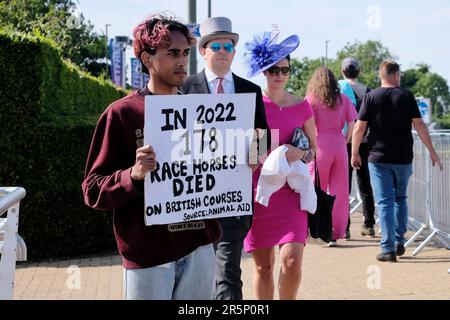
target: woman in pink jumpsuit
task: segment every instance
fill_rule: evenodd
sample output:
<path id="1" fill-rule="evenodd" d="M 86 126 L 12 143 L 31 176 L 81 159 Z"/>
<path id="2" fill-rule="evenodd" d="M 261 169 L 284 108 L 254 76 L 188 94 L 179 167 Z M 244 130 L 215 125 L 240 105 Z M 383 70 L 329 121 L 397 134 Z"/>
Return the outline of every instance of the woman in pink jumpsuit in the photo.
<path id="1" fill-rule="evenodd" d="M 336 246 L 336 240 L 344 238 L 349 215 L 348 158 L 346 144 L 350 141 L 357 114 L 353 104 L 345 95 L 341 94 L 334 74 L 327 68 L 320 68 L 315 71 L 309 83 L 307 100 L 313 108 L 315 121 L 317 129 L 317 162 L 322 190 L 336 196 L 332 214 L 333 230 L 333 239 L 329 246 Z M 310 173 L 314 176 L 315 161 L 310 164 Z M 348 125 L 348 129 L 345 137 L 342 132 L 346 122 Z"/>

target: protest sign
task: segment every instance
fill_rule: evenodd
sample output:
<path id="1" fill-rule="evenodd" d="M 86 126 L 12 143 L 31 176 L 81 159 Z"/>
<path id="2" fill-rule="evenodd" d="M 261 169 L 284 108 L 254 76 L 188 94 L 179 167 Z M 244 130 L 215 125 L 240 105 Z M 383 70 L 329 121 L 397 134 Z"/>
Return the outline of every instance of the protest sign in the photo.
<path id="1" fill-rule="evenodd" d="M 162 96 L 154 95 L 146 96 L 145 111 L 144 143 L 154 148 L 158 163 L 157 169 L 145 177 L 145 217 L 146 225 L 157 225 L 234 216 L 252 215 L 252 172 L 248 164 L 248 151 L 254 137 L 254 121 L 256 94 L 252 94 L 215 95 L 207 94 Z"/>

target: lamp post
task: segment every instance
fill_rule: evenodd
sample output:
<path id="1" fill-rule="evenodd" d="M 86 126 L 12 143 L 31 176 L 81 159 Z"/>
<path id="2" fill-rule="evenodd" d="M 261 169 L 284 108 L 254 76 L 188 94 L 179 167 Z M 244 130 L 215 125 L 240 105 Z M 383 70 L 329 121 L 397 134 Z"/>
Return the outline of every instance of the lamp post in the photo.
<path id="1" fill-rule="evenodd" d="M 189 0 L 189 23 L 193 25 L 197 24 L 196 23 L 197 17 L 196 13 L 197 9 L 197 1 L 195 0 Z M 193 47 L 190 54 L 190 57 L 189 72 L 191 75 L 197 73 L 197 58 L 196 49 L 197 48 Z"/>
<path id="2" fill-rule="evenodd" d="M 105 79 L 108 79 L 108 56 L 109 52 L 108 47 L 109 43 L 108 42 L 108 27 L 112 25 L 110 24 L 106 24 L 105 27 L 105 35 L 106 39 L 105 54 Z"/>
<path id="3" fill-rule="evenodd" d="M 326 40 L 325 43 L 325 48 L 326 52 L 325 59 L 325 67 L 327 67 L 328 63 L 328 43 L 332 41 L 329 40 Z"/>
<path id="4" fill-rule="evenodd" d="M 211 16 L 211 10 L 212 10 L 211 6 L 212 8 L 211 4 L 212 0 L 208 0 L 208 18 L 211 18 L 212 14 Z"/>

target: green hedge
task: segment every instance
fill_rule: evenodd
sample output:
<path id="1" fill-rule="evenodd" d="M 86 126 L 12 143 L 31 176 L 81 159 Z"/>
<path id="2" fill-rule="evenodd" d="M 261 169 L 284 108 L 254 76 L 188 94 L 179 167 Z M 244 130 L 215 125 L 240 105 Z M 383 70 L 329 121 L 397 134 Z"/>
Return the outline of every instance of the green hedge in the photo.
<path id="1" fill-rule="evenodd" d="M 448 113 L 446 114 L 444 114 L 441 118 L 437 119 L 438 124 L 441 129 L 450 129 L 450 114 Z"/>
<path id="2" fill-rule="evenodd" d="M 29 258 L 36 259 L 99 253 L 116 248 L 112 231 L 112 214 L 93 211 L 84 205 L 81 188 L 86 158 L 97 119 L 101 112 L 113 101 L 123 97 L 126 93 L 108 82 L 95 78 L 84 73 L 68 62 L 62 60 L 56 46 L 46 39 L 20 34 L 8 34 L 0 30 L 0 143 L 1 160 L 0 165 L 0 186 L 23 186 L 28 193 L 21 203 L 19 226 L 19 233 L 24 239 L 27 245 Z"/>

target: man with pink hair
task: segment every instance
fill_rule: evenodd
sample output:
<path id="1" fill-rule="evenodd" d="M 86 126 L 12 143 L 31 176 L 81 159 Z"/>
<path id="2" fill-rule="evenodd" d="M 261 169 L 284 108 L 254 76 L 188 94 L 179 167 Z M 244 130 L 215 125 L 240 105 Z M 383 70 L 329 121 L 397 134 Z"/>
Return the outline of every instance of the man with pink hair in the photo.
<path id="1" fill-rule="evenodd" d="M 199 222 L 195 224 L 160 225 L 146 226 L 144 222 L 144 178 L 147 173 L 155 170 L 157 166 L 156 150 L 149 145 L 143 145 L 144 111 L 145 95 L 175 95 L 185 79 L 190 50 L 193 40 L 187 27 L 174 19 L 155 14 L 134 28 L 134 49 L 136 57 L 142 62 L 144 72 L 149 73 L 150 79 L 145 87 L 111 104 L 100 117 L 93 138 L 87 161 L 84 181 L 82 185 L 85 203 L 94 209 L 113 212 L 115 238 L 123 264 L 123 288 L 125 299 L 212 299 L 215 262 L 213 243 L 221 237 L 221 230 L 217 221 L 213 219 Z"/>

